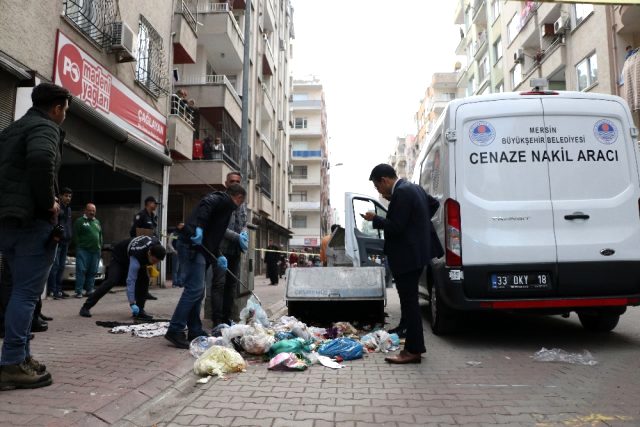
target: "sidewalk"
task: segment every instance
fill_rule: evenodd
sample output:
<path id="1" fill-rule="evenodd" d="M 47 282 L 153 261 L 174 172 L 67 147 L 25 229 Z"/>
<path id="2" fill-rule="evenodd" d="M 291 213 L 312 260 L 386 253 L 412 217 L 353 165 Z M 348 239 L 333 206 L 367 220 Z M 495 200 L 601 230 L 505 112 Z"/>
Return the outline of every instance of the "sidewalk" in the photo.
<path id="1" fill-rule="evenodd" d="M 85 299 L 48 300 L 43 301 L 43 313 L 54 318 L 47 332 L 36 333 L 31 345 L 33 355 L 46 365 L 53 378 L 52 386 L 31 390 L 17 390 L 0 392 L 0 425 L 58 426 L 77 425 L 111 425 L 171 387 L 192 369 L 194 360 L 188 351 L 174 348 L 163 337 L 142 338 L 121 334 L 110 334 L 108 328 L 97 326 L 96 321 L 132 322 L 123 288 L 115 288 L 117 292 L 108 294 L 92 309 L 92 318 L 79 317 L 78 312 Z M 150 292 L 159 299 L 147 302 L 147 311 L 157 318 L 170 319 L 182 290 L 169 288 L 152 288 Z M 278 286 L 268 286 L 264 276 L 255 280 L 256 292 L 269 312 L 282 308 L 283 282 Z"/>

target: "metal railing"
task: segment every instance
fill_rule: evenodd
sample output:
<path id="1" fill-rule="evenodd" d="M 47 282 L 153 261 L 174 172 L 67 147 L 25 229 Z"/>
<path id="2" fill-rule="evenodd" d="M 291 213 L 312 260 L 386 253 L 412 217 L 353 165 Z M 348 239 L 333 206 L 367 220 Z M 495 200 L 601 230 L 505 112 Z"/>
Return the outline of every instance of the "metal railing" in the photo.
<path id="1" fill-rule="evenodd" d="M 177 4 L 176 13 L 182 14 L 184 18 L 195 33 L 197 33 L 197 20 L 193 13 L 188 6 L 185 0 L 182 0 Z"/>
<path id="2" fill-rule="evenodd" d="M 208 0 L 198 4 L 197 11 L 198 14 L 221 13 L 229 13 L 232 23 L 239 38 L 244 44 L 244 36 L 229 6 L 227 2 L 220 3 L 214 0 Z"/>
<path id="3" fill-rule="evenodd" d="M 186 76 L 183 76 L 178 83 L 176 83 L 177 86 L 182 85 L 225 85 L 239 104 L 241 104 L 241 100 L 236 90 L 226 75 L 190 75 Z"/>
<path id="4" fill-rule="evenodd" d="M 112 0 L 94 0 L 90 1 L 70 0 L 63 1 L 63 15 L 81 32 L 101 47 L 107 47 L 111 42 L 111 36 L 109 26 L 115 21 L 117 14 L 115 2 Z"/>
<path id="5" fill-rule="evenodd" d="M 190 107 L 186 101 L 174 93 L 171 97 L 171 104 L 170 115 L 176 115 L 182 119 L 188 124 L 193 127 L 194 125 L 194 110 Z"/>

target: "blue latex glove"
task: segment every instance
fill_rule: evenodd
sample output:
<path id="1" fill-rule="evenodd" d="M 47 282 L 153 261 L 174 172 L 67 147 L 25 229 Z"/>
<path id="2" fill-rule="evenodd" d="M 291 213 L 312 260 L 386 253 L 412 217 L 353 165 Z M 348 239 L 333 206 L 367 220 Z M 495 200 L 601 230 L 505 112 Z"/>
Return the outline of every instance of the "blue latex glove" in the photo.
<path id="1" fill-rule="evenodd" d="M 223 256 L 219 256 L 217 259 L 217 265 L 222 268 L 226 270 L 228 267 L 228 263 L 227 258 Z"/>
<path id="2" fill-rule="evenodd" d="M 246 252 L 248 250 L 249 238 L 247 231 L 242 231 L 239 235 L 239 245 L 242 252 Z"/>
<path id="3" fill-rule="evenodd" d="M 133 316 L 137 316 L 140 312 L 140 308 L 135 304 L 131 304 L 130 306 Z"/>
<path id="4" fill-rule="evenodd" d="M 190 238 L 192 242 L 196 245 L 200 245 L 202 244 L 203 236 L 203 231 L 201 227 L 197 227 L 196 226 L 195 235 Z"/>

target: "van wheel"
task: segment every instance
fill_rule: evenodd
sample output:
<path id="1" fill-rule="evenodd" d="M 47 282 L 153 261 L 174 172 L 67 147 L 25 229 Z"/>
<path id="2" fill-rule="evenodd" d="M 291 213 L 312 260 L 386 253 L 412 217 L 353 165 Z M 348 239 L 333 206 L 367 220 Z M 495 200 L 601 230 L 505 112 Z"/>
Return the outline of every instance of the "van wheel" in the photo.
<path id="1" fill-rule="evenodd" d="M 620 318 L 620 314 L 615 314 L 603 312 L 598 312 L 596 313 L 578 313 L 579 319 L 585 330 L 592 332 L 611 332 L 617 325 Z"/>
<path id="2" fill-rule="evenodd" d="M 431 288 L 431 292 L 429 294 L 430 307 L 429 314 L 429 318 L 431 325 L 432 332 L 436 335 L 445 335 L 455 331 L 457 324 L 457 320 L 453 310 L 445 304 L 441 297 L 441 296 L 438 286 L 434 284 Z"/>

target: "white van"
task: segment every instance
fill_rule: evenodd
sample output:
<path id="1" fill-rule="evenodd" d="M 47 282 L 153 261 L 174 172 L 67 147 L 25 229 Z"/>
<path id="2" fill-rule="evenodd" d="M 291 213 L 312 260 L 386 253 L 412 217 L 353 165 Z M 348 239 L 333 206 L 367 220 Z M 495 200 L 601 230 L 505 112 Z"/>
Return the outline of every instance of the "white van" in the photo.
<path id="1" fill-rule="evenodd" d="M 611 331 L 628 306 L 640 304 L 640 177 L 638 165 L 637 132 L 625 102 L 617 96 L 574 92 L 535 91 L 519 93 L 505 93 L 459 99 L 449 103 L 420 153 L 413 179 L 442 204 L 433 221 L 446 252 L 445 258 L 434 261 L 422 284 L 431 302 L 432 329 L 438 335 L 454 328 L 457 311 L 482 310 L 530 310 L 553 314 L 577 313 L 583 326 L 591 331 Z"/>

